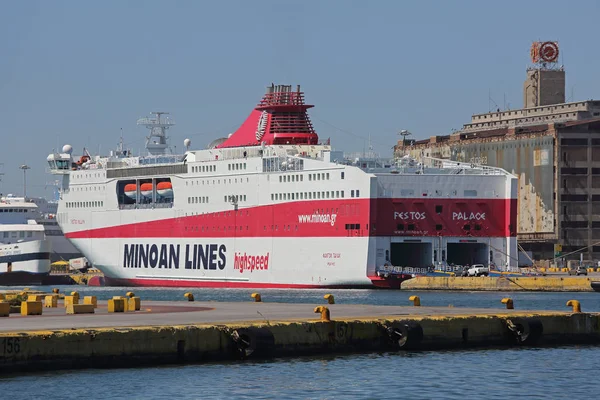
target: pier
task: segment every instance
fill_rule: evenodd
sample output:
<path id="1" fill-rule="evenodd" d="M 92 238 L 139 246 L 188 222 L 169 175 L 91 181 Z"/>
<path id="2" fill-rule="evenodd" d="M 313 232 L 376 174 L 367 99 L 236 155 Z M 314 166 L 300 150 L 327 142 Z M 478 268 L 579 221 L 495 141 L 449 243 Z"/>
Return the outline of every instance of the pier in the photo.
<path id="1" fill-rule="evenodd" d="M 489 309 L 421 306 L 419 297 L 411 296 L 406 305 L 391 306 L 336 304 L 333 295 L 313 304 L 270 303 L 255 293 L 249 302 L 141 301 L 138 311 L 110 312 L 108 301 L 97 302 L 97 308 L 89 307 L 92 313 L 68 315 L 64 304 L 73 296 L 66 296 L 54 307 L 44 308 L 42 315 L 23 315 L 14 313 L 0 319 L 0 372 L 9 372 L 71 368 L 111 368 L 141 365 L 159 365 L 167 363 L 196 363 L 217 360 L 241 360 L 313 354 L 445 349 L 489 347 L 544 346 L 589 343 L 600 344 L 600 313 L 585 313 L 585 306 L 573 299 L 564 310 L 548 311 L 522 310 L 510 299 L 500 299 L 507 309 Z M 185 298 L 193 301 L 193 294 Z"/>

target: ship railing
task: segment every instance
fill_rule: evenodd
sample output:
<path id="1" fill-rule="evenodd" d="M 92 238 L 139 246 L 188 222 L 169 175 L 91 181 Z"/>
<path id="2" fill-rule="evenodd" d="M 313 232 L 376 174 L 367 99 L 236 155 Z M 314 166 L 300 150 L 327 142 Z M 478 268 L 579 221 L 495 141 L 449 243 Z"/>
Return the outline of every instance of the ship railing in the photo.
<path id="1" fill-rule="evenodd" d="M 146 203 L 124 204 L 119 204 L 119 209 L 124 210 L 143 209 L 172 208 L 173 206 L 173 202 L 169 202 L 163 203 L 155 202 L 157 203 Z"/>
<path id="2" fill-rule="evenodd" d="M 454 161 L 447 159 L 441 159 L 429 157 L 422 157 L 422 166 L 439 169 L 451 169 L 453 174 L 471 174 L 494 175 L 508 175 L 507 171 L 501 168 L 481 164 L 456 161 Z"/>
<path id="3" fill-rule="evenodd" d="M 274 156 L 272 157 L 263 157 L 262 162 L 262 168 L 263 172 L 277 172 L 300 171 L 304 171 L 304 161 L 301 157 L 279 156 Z"/>

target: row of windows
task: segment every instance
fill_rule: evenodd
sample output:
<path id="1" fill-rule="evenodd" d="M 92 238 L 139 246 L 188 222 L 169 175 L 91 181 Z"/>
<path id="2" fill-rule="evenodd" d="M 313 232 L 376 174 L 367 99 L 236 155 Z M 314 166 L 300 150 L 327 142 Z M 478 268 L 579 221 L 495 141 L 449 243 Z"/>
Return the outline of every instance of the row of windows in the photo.
<path id="1" fill-rule="evenodd" d="M 271 194 L 271 200 L 275 201 L 284 200 L 307 200 L 320 199 L 341 198 L 345 198 L 345 192 L 337 190 L 337 191 L 306 192 L 286 193 L 279 193 Z M 360 195 L 359 190 L 351 190 L 351 197 L 359 197 Z"/>
<path id="2" fill-rule="evenodd" d="M 224 196 L 224 201 L 227 202 L 232 202 L 247 201 L 246 195 L 231 195 L 227 196 L 228 195 Z"/>
<path id="3" fill-rule="evenodd" d="M 103 207 L 103 201 L 86 201 L 84 202 L 67 202 L 66 205 L 67 208 L 86 208 Z"/>
<path id="4" fill-rule="evenodd" d="M 344 198 L 344 190 L 341 191 L 336 191 L 310 192 L 284 193 L 279 193 L 271 194 L 271 200 L 277 201 L 280 200 L 304 200 L 338 198 Z"/>
<path id="5" fill-rule="evenodd" d="M 403 224 L 398 224 L 397 227 L 397 231 L 412 231 L 416 230 L 416 228 L 415 224 L 407 224 L 406 226 Z M 471 229 L 471 225 L 470 224 L 466 224 L 464 225 L 463 226 L 463 230 L 468 231 L 472 230 Z M 481 225 L 479 224 L 475 224 L 474 226 L 474 230 L 478 231 L 482 229 Z M 443 225 L 439 224 L 436 224 L 436 230 L 439 231 L 443 230 Z"/>
<path id="6" fill-rule="evenodd" d="M 98 178 L 103 177 L 103 174 L 101 173 L 86 173 L 80 172 L 78 173 L 72 173 L 71 175 L 73 179 L 74 180 L 88 178 Z"/>
<path id="7" fill-rule="evenodd" d="M 186 186 L 191 185 L 191 186 L 198 185 L 210 185 L 210 179 L 205 180 L 187 181 L 186 182 Z M 240 177 L 241 178 L 236 178 L 222 179 L 224 185 L 225 184 L 240 183 L 244 183 L 244 179 Z M 212 179 L 212 184 L 221 184 L 221 179 Z M 246 183 L 250 182 L 248 177 L 246 177 L 246 178 Z"/>
<path id="8" fill-rule="evenodd" d="M 201 166 L 192 166 L 192 172 L 196 173 L 199 172 L 215 172 L 216 170 L 216 166 L 214 165 L 203 165 Z"/>
<path id="9" fill-rule="evenodd" d="M 75 184 L 72 188 L 73 191 L 98 191 L 102 190 L 103 187 L 97 186 L 93 186 L 82 184 L 82 186 L 76 185 Z"/>
<path id="10" fill-rule="evenodd" d="M 208 196 L 199 196 L 201 197 L 195 196 L 197 197 L 188 197 L 188 204 L 192 204 L 207 203 L 209 202 L 209 200 Z"/>
<path id="11" fill-rule="evenodd" d="M 228 169 L 229 171 L 238 170 L 246 170 L 247 168 L 247 166 L 245 162 L 244 163 L 240 163 L 228 164 Z"/>
<path id="12" fill-rule="evenodd" d="M 26 237 L 31 238 L 34 234 L 30 231 L 24 232 L 26 231 L 14 231 L 10 232 L 6 231 L 4 232 L 3 233 L 3 237 L 4 239 L 11 238 L 24 238 Z"/>
<path id="13" fill-rule="evenodd" d="M 411 197 L 415 195 L 414 189 L 400 189 L 400 196 L 405 197 Z M 478 197 L 478 191 L 476 190 L 463 190 L 463 197 Z M 435 193 L 436 196 L 443 196 L 444 194 L 442 190 L 436 190 Z M 492 191 L 486 193 L 486 197 L 494 197 L 495 193 Z M 459 193 L 455 190 L 450 191 L 450 195 L 456 196 Z M 423 196 L 428 196 L 430 192 L 424 191 L 420 194 Z"/>
<path id="14" fill-rule="evenodd" d="M 5 208 L 0 208 L 0 212 L 18 213 L 28 212 L 28 209 L 20 208 L 11 209 Z"/>

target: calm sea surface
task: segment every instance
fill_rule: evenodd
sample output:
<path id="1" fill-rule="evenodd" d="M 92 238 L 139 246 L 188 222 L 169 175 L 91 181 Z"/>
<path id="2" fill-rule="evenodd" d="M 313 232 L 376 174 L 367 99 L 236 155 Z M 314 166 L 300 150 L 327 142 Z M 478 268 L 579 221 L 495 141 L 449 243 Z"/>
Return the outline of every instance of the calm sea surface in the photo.
<path id="1" fill-rule="evenodd" d="M 0 397 L 13 400 L 46 398 L 63 399 L 160 399 L 171 397 L 181 399 L 240 398 L 286 398 L 313 399 L 358 398 L 459 399 L 463 398 L 502 399 L 518 397 L 553 399 L 570 398 L 596 398 L 600 389 L 600 346 L 572 346 L 555 348 L 491 349 L 471 351 L 404 352 L 322 357 L 289 358 L 263 362 L 220 363 L 111 370 L 72 370 L 0 377 Z M 600 293 L 408 292 L 404 291 L 354 290 L 260 290 L 263 301 L 284 302 L 323 303 L 323 294 L 333 293 L 338 303 L 408 305 L 408 297 L 413 294 L 419 295 L 423 306 L 470 306 L 502 309 L 501 297 L 512 296 L 516 308 L 568 310 L 565 304 L 569 299 L 581 300 L 583 311 L 600 312 Z M 250 301 L 251 290 L 191 289 L 197 300 L 230 301 Z M 133 289 L 142 299 L 163 300 L 183 300 L 183 295 L 188 289 Z M 94 288 L 67 286 L 59 288 L 64 292 L 77 289 L 82 295 L 89 294 L 104 299 L 126 292 L 128 288 Z"/>

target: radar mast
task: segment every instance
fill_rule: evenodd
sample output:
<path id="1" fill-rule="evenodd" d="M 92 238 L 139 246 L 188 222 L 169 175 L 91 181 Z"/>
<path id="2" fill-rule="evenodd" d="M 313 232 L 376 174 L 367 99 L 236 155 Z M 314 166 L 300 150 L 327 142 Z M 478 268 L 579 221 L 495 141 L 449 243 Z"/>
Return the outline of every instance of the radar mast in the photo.
<path id="1" fill-rule="evenodd" d="M 167 139 L 166 130 L 176 124 L 168 117 L 161 118 L 162 115 L 168 115 L 168 112 L 151 112 L 155 117 L 138 118 L 137 125 L 142 125 L 151 130 L 146 139 L 146 149 L 150 155 L 162 155 L 167 154 L 169 149 Z"/>

